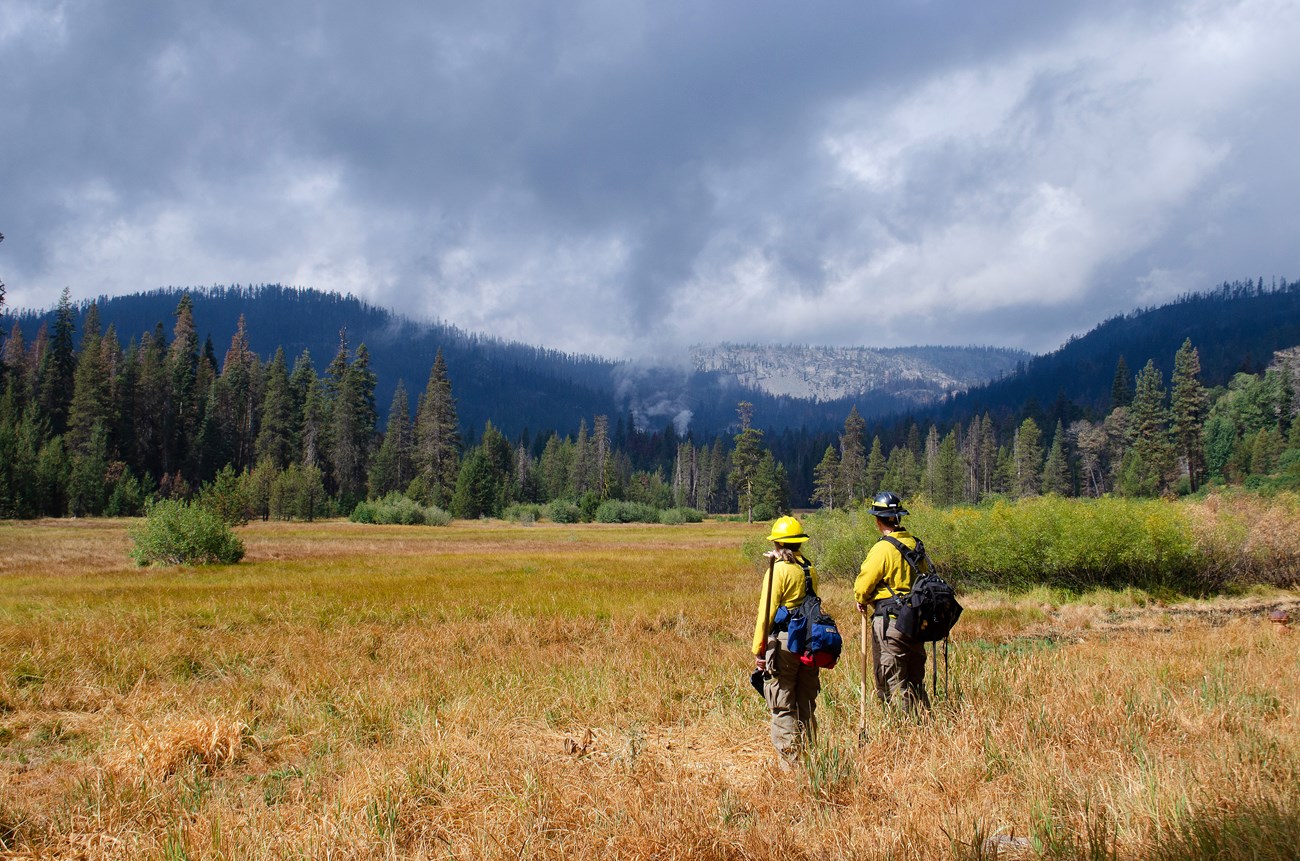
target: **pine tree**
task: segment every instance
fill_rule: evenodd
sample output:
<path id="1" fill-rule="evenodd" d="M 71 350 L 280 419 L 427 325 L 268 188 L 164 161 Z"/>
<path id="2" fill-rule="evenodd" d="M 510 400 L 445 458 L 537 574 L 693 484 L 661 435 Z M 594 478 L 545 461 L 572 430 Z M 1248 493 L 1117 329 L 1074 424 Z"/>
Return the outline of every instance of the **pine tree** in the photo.
<path id="1" fill-rule="evenodd" d="M 951 505 L 961 501 L 963 494 L 965 471 L 959 452 L 958 428 L 952 428 L 938 445 L 935 459 L 934 480 L 934 500 L 942 505 Z"/>
<path id="2" fill-rule="evenodd" d="M 1058 420 L 1051 445 L 1043 468 L 1042 493 L 1063 496 L 1072 496 L 1072 486 L 1068 461 L 1065 450 L 1065 434 L 1062 422 Z"/>
<path id="3" fill-rule="evenodd" d="M 1178 454 L 1186 464 L 1190 488 L 1194 492 L 1199 488 L 1204 478 L 1206 465 L 1204 431 L 1208 410 L 1208 397 L 1199 378 L 1201 370 L 1198 351 L 1187 338 L 1175 355 L 1171 399 L 1171 432 Z"/>
<path id="4" fill-rule="evenodd" d="M 865 423 L 854 405 L 846 419 L 840 441 L 841 496 L 845 505 L 851 505 L 863 499 L 866 493 L 866 477 L 867 463 L 864 443 Z"/>
<path id="5" fill-rule="evenodd" d="M 865 496 L 872 496 L 881 489 L 886 467 L 886 461 L 884 456 L 880 436 L 873 436 L 872 445 L 867 460 L 865 476 Z"/>
<path id="6" fill-rule="evenodd" d="M 762 443 L 763 433 L 751 426 L 753 405 L 749 402 L 741 402 L 738 406 L 737 412 L 741 422 L 741 430 L 734 438 L 734 445 L 731 456 L 731 470 L 728 476 L 728 486 L 737 497 L 739 506 L 746 514 L 747 522 L 753 523 L 756 500 L 755 491 L 755 482 L 764 451 Z"/>
<path id="7" fill-rule="evenodd" d="M 1111 397 L 1111 408 L 1126 407 L 1132 402 L 1134 395 L 1134 388 L 1133 379 L 1123 355 L 1121 355 L 1118 360 L 1112 384 Z"/>
<path id="8" fill-rule="evenodd" d="M 93 302 L 86 313 L 81 348 L 77 360 L 68 419 L 67 445 L 74 452 L 83 452 L 89 446 L 96 427 L 104 428 L 103 455 L 107 459 L 107 430 L 113 423 L 113 407 L 110 374 L 104 363 L 104 355 L 101 349 L 101 334 L 97 307 Z"/>
<path id="9" fill-rule="evenodd" d="M 74 351 L 75 323 L 69 288 L 65 287 L 56 310 L 53 334 L 41 359 L 39 377 L 38 398 L 43 413 L 49 420 L 50 432 L 52 436 L 62 435 L 68 428 L 69 404 L 74 386 L 74 379 L 77 360 Z"/>
<path id="10" fill-rule="evenodd" d="M 1149 360 L 1137 376 L 1134 396 L 1130 408 L 1130 430 L 1133 442 L 1132 450 L 1126 457 L 1129 480 L 1125 492 L 1146 495 L 1159 494 L 1167 485 L 1174 463 L 1175 454 L 1169 435 L 1170 414 L 1165 402 L 1165 393 L 1162 374 L 1155 366 L 1153 360 Z"/>
<path id="11" fill-rule="evenodd" d="M 413 460 L 414 443 L 409 414 L 409 398 L 403 381 L 399 380 L 395 390 L 382 443 L 371 464 L 368 485 L 370 498 L 378 498 L 392 492 L 404 491 L 414 477 Z"/>
<path id="12" fill-rule="evenodd" d="M 543 493 L 548 501 L 564 498 L 568 492 L 570 474 L 572 469 L 573 449 L 571 441 L 560 438 L 554 431 L 548 438 L 539 461 L 540 481 Z"/>
<path id="13" fill-rule="evenodd" d="M 223 430 L 227 437 L 227 445 L 231 455 L 230 462 L 238 474 L 252 467 L 255 458 L 258 405 L 262 383 L 260 363 L 248 344 L 245 317 L 241 314 L 238 319 L 237 328 L 223 361 L 221 375 L 223 386 L 224 402 L 219 405 Z"/>
<path id="14" fill-rule="evenodd" d="M 167 431 L 170 424 L 168 417 L 169 386 L 166 374 L 166 344 L 160 328 L 154 332 L 143 335 L 136 356 L 136 386 L 132 424 L 132 436 L 136 441 L 137 458 L 135 462 L 136 470 L 157 482 L 166 471 L 167 457 Z"/>
<path id="15" fill-rule="evenodd" d="M 834 510 L 837 498 L 836 489 L 839 484 L 840 472 L 840 463 L 836 448 L 832 445 L 828 445 L 821 461 L 814 470 L 814 491 L 811 502 L 817 503 L 830 510 Z M 873 451 L 877 450 L 879 441 L 877 437 Z"/>
<path id="16" fill-rule="evenodd" d="M 171 343 L 167 353 L 164 370 L 168 384 L 162 471 L 183 470 L 187 480 L 196 474 L 191 443 L 197 436 L 202 416 L 199 387 L 204 383 L 198 379 L 199 359 L 199 348 L 192 310 L 192 299 L 184 293 L 178 305 Z"/>
<path id="17" fill-rule="evenodd" d="M 1043 461 L 1041 442 L 1041 432 L 1036 422 L 1031 418 L 1026 418 L 1018 428 L 1013 445 L 1014 477 L 1014 492 L 1020 497 L 1037 495 L 1040 489 Z"/>
<path id="18" fill-rule="evenodd" d="M 294 408 L 294 400 L 284 352 L 282 348 L 277 348 L 275 355 L 266 368 L 263 391 L 259 413 L 259 429 L 254 448 L 257 462 L 269 461 L 273 469 L 280 471 L 297 460 L 294 439 L 299 423 Z"/>
<path id="19" fill-rule="evenodd" d="M 455 401 L 442 352 L 438 350 L 424 393 L 420 400 L 415 430 L 415 471 L 422 479 L 428 495 L 424 501 L 445 508 L 450 507 L 451 499 L 458 482 L 460 439 Z"/>

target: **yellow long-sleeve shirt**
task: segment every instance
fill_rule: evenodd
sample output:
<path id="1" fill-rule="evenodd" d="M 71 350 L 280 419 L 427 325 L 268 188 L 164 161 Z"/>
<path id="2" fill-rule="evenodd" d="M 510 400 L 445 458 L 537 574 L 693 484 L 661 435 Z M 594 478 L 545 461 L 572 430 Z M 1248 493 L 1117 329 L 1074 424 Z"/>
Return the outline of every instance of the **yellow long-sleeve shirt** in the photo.
<path id="1" fill-rule="evenodd" d="M 885 583 L 898 594 L 912 589 L 912 571 L 897 548 L 882 538 L 870 548 L 854 583 L 854 593 L 857 603 L 867 605 L 891 597 Z M 902 528 L 892 531 L 891 536 L 910 549 L 916 548 L 917 539 Z M 928 560 L 919 567 L 918 575 L 929 570 Z"/>
<path id="2" fill-rule="evenodd" d="M 791 610 L 799 606 L 805 596 L 804 572 L 800 562 L 809 564 L 809 575 L 815 592 L 817 588 L 818 580 L 816 570 L 802 554 L 791 554 L 795 562 L 785 561 L 779 558 L 764 576 L 760 591 L 752 650 L 756 656 L 762 656 L 766 647 L 765 632 L 770 629 L 778 608 L 783 606 Z M 767 604 L 768 577 L 772 576 L 772 589 L 770 605 Z M 766 619 L 763 612 L 766 606 L 767 612 Z"/>

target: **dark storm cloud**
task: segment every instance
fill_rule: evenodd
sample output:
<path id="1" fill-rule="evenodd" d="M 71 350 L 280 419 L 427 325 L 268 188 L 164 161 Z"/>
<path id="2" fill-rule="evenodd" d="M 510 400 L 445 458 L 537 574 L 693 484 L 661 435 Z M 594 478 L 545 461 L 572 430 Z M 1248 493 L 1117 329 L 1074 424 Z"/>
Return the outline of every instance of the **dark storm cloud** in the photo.
<path id="1" fill-rule="evenodd" d="M 1038 3 L 695 3 L 259 4 L 52 3 L 14 0 L 0 10 L 0 151 L 0 265 L 14 305 L 50 305 L 66 283 L 77 297 L 170 285 L 273 281 L 351 292 L 404 312 L 564 349 L 667 357 L 687 342 L 719 340 L 836 343 L 993 343 L 1044 349 L 1113 313 L 1248 274 L 1300 276 L 1291 203 L 1300 184 L 1286 147 L 1295 134 L 1300 13 L 1283 1 L 1098 3 L 1065 11 Z"/>

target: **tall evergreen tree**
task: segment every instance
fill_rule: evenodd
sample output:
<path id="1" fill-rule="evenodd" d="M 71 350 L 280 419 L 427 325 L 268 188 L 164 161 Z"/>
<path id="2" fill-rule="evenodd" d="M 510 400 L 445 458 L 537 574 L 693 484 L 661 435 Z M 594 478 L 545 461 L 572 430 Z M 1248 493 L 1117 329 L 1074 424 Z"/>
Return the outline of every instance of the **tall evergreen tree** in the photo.
<path id="1" fill-rule="evenodd" d="M 425 501 L 445 508 L 449 507 L 458 481 L 460 441 L 456 405 L 442 352 L 438 350 L 424 393 L 420 400 L 415 430 L 416 450 L 415 457 L 417 474 L 422 477 L 428 496 Z"/>
<path id="2" fill-rule="evenodd" d="M 1171 397 L 1171 432 L 1178 454 L 1186 464 L 1190 487 L 1193 492 L 1199 488 L 1204 478 L 1206 464 L 1204 438 L 1204 431 L 1208 410 L 1208 398 L 1200 379 L 1201 368 L 1198 351 L 1187 338 L 1175 355 Z"/>
<path id="3" fill-rule="evenodd" d="M 1072 485 L 1065 447 L 1065 434 L 1062 422 L 1058 420 L 1053 437 L 1044 466 L 1041 486 L 1043 493 L 1064 496 L 1072 496 Z"/>
<path id="4" fill-rule="evenodd" d="M 191 443 L 197 437 L 202 414 L 200 400 L 207 393 L 206 389 L 201 393 L 198 388 L 204 383 L 198 379 L 199 359 L 199 344 L 193 316 L 192 301 L 188 293 L 183 295 L 178 305 L 172 339 L 165 362 L 165 372 L 169 387 L 165 418 L 166 423 L 163 468 L 164 472 L 186 469 L 193 475 L 194 471 Z"/>
<path id="5" fill-rule="evenodd" d="M 1134 398 L 1130 406 L 1130 431 L 1132 435 L 1132 450 L 1127 454 L 1125 492 L 1132 494 L 1150 495 L 1161 492 L 1167 485 L 1174 466 L 1174 451 L 1169 434 L 1170 417 L 1162 375 L 1151 359 L 1137 375 Z"/>
<path id="6" fill-rule="evenodd" d="M 101 349 L 101 334 L 97 304 L 91 303 L 84 321 L 81 349 L 77 359 L 68 418 L 67 444 L 73 452 L 82 452 L 89 445 L 96 426 L 107 430 L 113 423 L 112 378 L 104 362 L 104 355 Z M 107 458 L 107 435 L 102 442 L 105 449 L 103 453 Z"/>
<path id="7" fill-rule="evenodd" d="M 728 484 L 737 497 L 740 509 L 746 513 L 747 522 L 753 523 L 756 500 L 755 487 L 759 467 L 764 453 L 762 432 L 752 427 L 752 417 L 753 405 L 749 402 L 740 402 L 737 411 L 741 424 L 741 430 L 734 438 L 734 445 L 731 456 L 731 470 L 728 476 Z"/>
<path id="8" fill-rule="evenodd" d="M 962 500 L 964 487 L 965 469 L 960 456 L 958 431 L 955 427 L 944 436 L 937 448 L 934 472 L 934 500 L 943 505 L 952 505 Z"/>
<path id="9" fill-rule="evenodd" d="M 830 510 L 834 510 L 837 499 L 837 489 L 840 483 L 840 462 L 836 448 L 832 445 L 828 445 L 821 461 L 814 470 L 814 492 L 812 496 L 812 501 Z M 877 436 L 874 450 L 878 449 L 879 440 Z"/>
<path id="10" fill-rule="evenodd" d="M 395 390 L 382 443 L 371 465 L 369 479 L 369 493 L 372 498 L 381 497 L 391 492 L 404 491 L 414 477 L 414 442 L 409 413 L 409 398 L 403 381 L 399 380 Z"/>
<path id="11" fill-rule="evenodd" d="M 1033 496 L 1039 493 L 1042 473 L 1043 457 L 1041 442 L 1041 432 L 1036 422 L 1031 418 L 1026 418 L 1017 429 L 1013 446 L 1014 478 L 1015 483 L 1014 490 L 1017 496 Z"/>
<path id="12" fill-rule="evenodd" d="M 1111 394 L 1111 408 L 1126 407 L 1132 402 L 1134 395 L 1134 388 L 1133 377 L 1122 354 L 1118 360 L 1112 383 Z"/>
<path id="13" fill-rule="evenodd" d="M 223 431 L 227 436 L 227 445 L 231 453 L 230 462 L 238 474 L 250 469 L 255 461 L 257 429 L 256 422 L 262 384 L 260 362 L 249 347 L 245 317 L 241 314 L 238 319 L 237 328 L 223 361 L 221 373 L 224 401 L 219 406 Z"/>
<path id="14" fill-rule="evenodd" d="M 866 493 L 866 474 L 867 464 L 864 440 L 865 422 L 854 405 L 846 419 L 840 441 L 841 496 L 845 505 L 851 505 L 862 500 Z"/>
<path id="15" fill-rule="evenodd" d="M 259 413 L 260 419 L 259 431 L 255 443 L 255 455 L 257 462 L 269 461 L 275 470 L 282 470 L 297 460 L 295 438 L 299 423 L 299 416 L 295 415 L 294 400 L 285 355 L 282 348 L 277 348 L 273 358 L 266 368 L 263 391 Z"/>
<path id="16" fill-rule="evenodd" d="M 865 477 L 865 496 L 872 496 L 881 489 L 886 467 L 886 462 L 879 435 L 874 435 L 872 441 L 871 449 L 867 458 Z"/>
<path id="17" fill-rule="evenodd" d="M 67 430 L 70 400 L 74 386 L 74 379 L 77 359 L 74 350 L 75 323 L 69 288 L 65 287 L 56 310 L 53 333 L 48 346 L 42 357 L 39 376 L 39 400 L 43 414 L 48 418 L 51 436 L 61 435 Z"/>

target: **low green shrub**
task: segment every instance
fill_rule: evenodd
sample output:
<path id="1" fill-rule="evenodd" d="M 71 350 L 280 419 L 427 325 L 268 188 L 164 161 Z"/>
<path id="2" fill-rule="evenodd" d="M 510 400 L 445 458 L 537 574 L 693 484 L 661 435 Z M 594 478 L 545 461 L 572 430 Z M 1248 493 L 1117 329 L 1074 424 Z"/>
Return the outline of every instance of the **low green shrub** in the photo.
<path id="1" fill-rule="evenodd" d="M 436 506 L 425 506 L 397 492 L 392 492 L 379 499 L 363 501 L 357 504 L 350 516 L 351 521 L 360 523 L 384 525 L 417 525 L 444 526 L 450 523 L 451 515 Z"/>
<path id="2" fill-rule="evenodd" d="M 233 564 L 243 558 L 245 551 L 243 543 L 220 517 L 199 505 L 182 500 L 160 500 L 147 506 L 144 521 L 127 532 L 134 543 L 130 555 L 138 565 L 220 564 Z"/>
<path id="3" fill-rule="evenodd" d="M 1077 593 L 1096 588 L 1136 588 L 1154 592 L 1168 591 L 1200 595 L 1222 584 L 1197 542 L 1190 510 L 1179 502 L 1114 498 L 1070 499 L 1048 496 L 1009 502 L 1000 499 L 989 505 L 938 508 L 921 501 L 910 503 L 905 525 L 925 542 L 927 549 L 946 576 L 965 585 L 1021 590 L 1044 584 Z M 824 575 L 853 578 L 870 546 L 879 539 L 872 516 L 857 510 L 810 514 L 803 523 L 812 537 L 807 550 Z"/>
<path id="4" fill-rule="evenodd" d="M 660 511 L 649 504 L 620 500 L 606 500 L 599 505 L 595 512 L 594 521 L 601 523 L 659 523 Z"/>
<path id="5" fill-rule="evenodd" d="M 571 524 L 583 521 L 581 508 L 575 503 L 569 500 L 557 499 L 548 504 L 546 508 L 547 518 L 556 523 Z"/>
<path id="6" fill-rule="evenodd" d="M 530 524 L 535 523 L 543 517 L 543 506 L 535 503 L 514 503 L 506 507 L 502 514 L 502 519 L 517 522 L 523 524 Z"/>
<path id="7" fill-rule="evenodd" d="M 686 507 L 665 509 L 660 513 L 659 522 L 666 525 L 678 525 L 686 523 L 698 523 L 703 521 L 704 517 L 703 513 L 695 509 Z"/>

